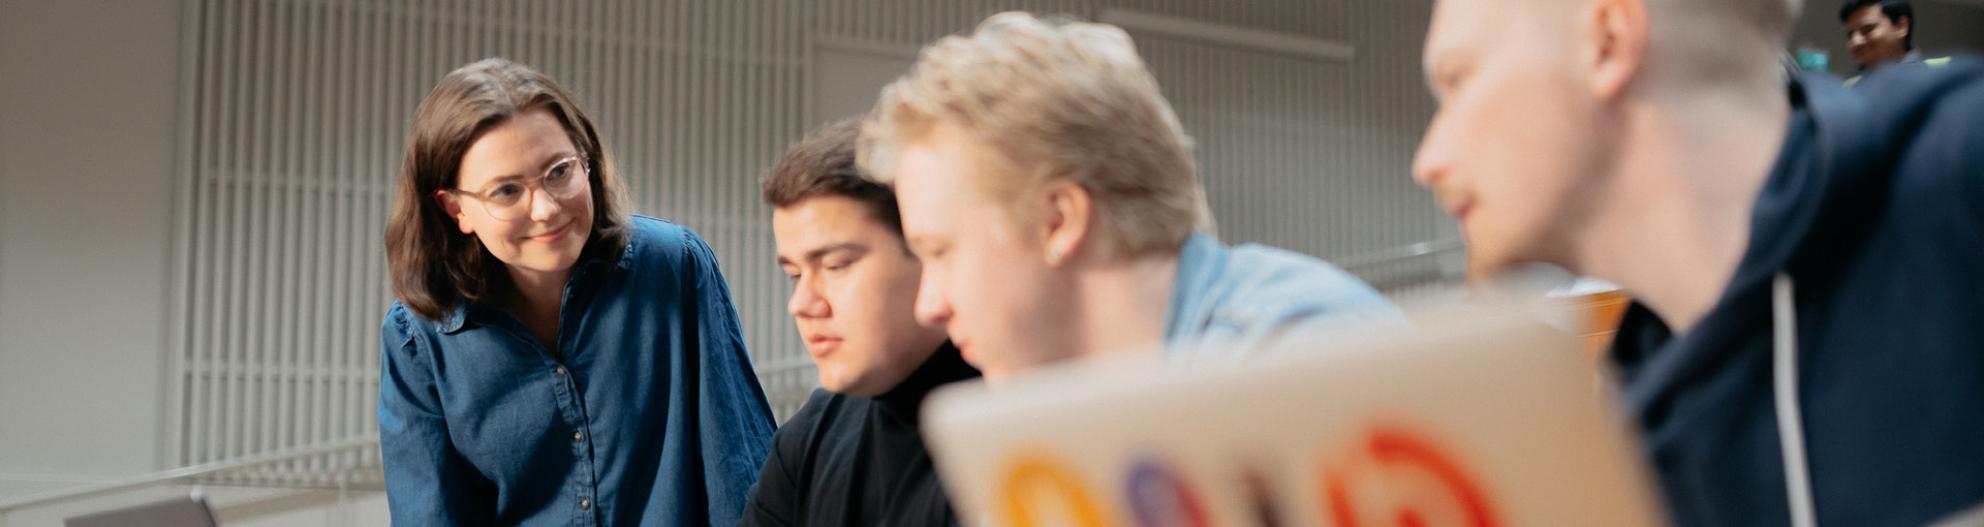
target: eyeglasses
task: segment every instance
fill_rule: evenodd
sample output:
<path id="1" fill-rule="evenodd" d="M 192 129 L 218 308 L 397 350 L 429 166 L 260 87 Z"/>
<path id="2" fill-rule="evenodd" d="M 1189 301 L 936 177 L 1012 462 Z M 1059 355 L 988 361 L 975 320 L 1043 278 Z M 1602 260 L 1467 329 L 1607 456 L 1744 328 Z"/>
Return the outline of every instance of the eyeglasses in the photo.
<path id="1" fill-rule="evenodd" d="M 527 216 L 532 205 L 531 200 L 526 199 L 532 187 L 542 189 L 553 198 L 566 199 L 577 196 L 589 183 L 589 172 L 584 157 L 570 156 L 556 162 L 534 181 L 515 179 L 492 184 L 477 193 L 459 189 L 446 189 L 452 193 L 466 195 L 482 202 L 489 214 L 496 219 L 505 221 Z"/>

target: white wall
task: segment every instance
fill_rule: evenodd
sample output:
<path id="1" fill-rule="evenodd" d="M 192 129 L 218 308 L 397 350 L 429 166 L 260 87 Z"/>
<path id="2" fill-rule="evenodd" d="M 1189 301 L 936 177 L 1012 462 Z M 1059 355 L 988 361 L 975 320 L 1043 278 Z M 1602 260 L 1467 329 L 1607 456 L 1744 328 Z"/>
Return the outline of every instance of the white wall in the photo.
<path id="1" fill-rule="evenodd" d="M 179 4 L 175 2 L 0 0 L 0 495 L 38 485 L 31 481 L 74 481 L 160 469 L 159 435 L 161 428 L 170 228 L 179 86 Z"/>

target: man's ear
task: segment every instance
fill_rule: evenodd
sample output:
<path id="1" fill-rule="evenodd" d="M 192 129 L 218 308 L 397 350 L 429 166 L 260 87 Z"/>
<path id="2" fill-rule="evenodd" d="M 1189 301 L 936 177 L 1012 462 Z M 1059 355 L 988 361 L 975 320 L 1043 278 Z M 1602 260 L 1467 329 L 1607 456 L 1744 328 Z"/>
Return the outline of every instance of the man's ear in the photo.
<path id="1" fill-rule="evenodd" d="M 1912 16 L 1905 16 L 1899 18 L 1896 23 L 1897 30 L 1899 31 L 1905 42 L 1912 32 Z"/>
<path id="2" fill-rule="evenodd" d="M 473 227 L 467 220 L 458 197 L 446 191 L 436 191 L 432 197 L 447 215 L 455 221 L 459 230 L 464 234 L 473 234 Z"/>
<path id="3" fill-rule="evenodd" d="M 1590 88 L 1600 100 L 1614 100 L 1623 94 L 1645 67 L 1650 36 L 1645 0 L 1592 0 L 1583 26 L 1587 28 L 1580 43 L 1584 48 L 1583 57 L 1590 75 Z"/>
<path id="4" fill-rule="evenodd" d="M 1043 223 L 1044 256 L 1049 267 L 1057 267 L 1070 259 L 1079 250 L 1090 235 L 1094 227 L 1093 203 L 1091 194 L 1085 187 L 1067 180 L 1060 180 L 1049 184 L 1044 196 L 1045 216 Z"/>

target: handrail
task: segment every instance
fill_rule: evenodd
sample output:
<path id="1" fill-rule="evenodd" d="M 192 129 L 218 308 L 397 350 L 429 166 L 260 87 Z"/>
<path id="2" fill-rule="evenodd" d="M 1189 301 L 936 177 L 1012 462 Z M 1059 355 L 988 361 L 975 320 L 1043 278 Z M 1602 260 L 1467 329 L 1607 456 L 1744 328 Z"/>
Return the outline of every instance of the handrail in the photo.
<path id="1" fill-rule="evenodd" d="M 1346 270 L 1352 271 L 1409 260 L 1465 250 L 1465 243 L 1459 239 L 1443 239 L 1415 243 L 1358 254 L 1332 260 L 1334 264 Z"/>
<path id="2" fill-rule="evenodd" d="M 177 468 L 149 474 L 0 501 L 0 515 L 24 508 L 99 496 L 147 486 L 268 464 L 377 447 L 379 439 L 375 436 L 364 436 L 289 449 L 280 450 L 270 453 Z"/>

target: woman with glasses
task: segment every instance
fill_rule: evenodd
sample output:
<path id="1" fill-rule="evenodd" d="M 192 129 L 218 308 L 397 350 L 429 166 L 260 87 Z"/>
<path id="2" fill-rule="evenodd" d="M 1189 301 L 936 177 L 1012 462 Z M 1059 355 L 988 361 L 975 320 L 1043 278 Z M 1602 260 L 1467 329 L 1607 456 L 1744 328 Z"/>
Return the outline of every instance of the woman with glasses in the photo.
<path id="1" fill-rule="evenodd" d="M 627 213 L 626 192 L 590 119 L 555 81 L 522 65 L 491 58 L 451 72 L 429 93 L 416 112 L 385 240 L 396 302 L 383 320 L 379 420 L 389 506 L 395 523 L 409 525 L 646 525 L 735 524 L 767 449 L 774 423 L 749 362 L 734 308 L 710 247 L 686 227 Z"/>

